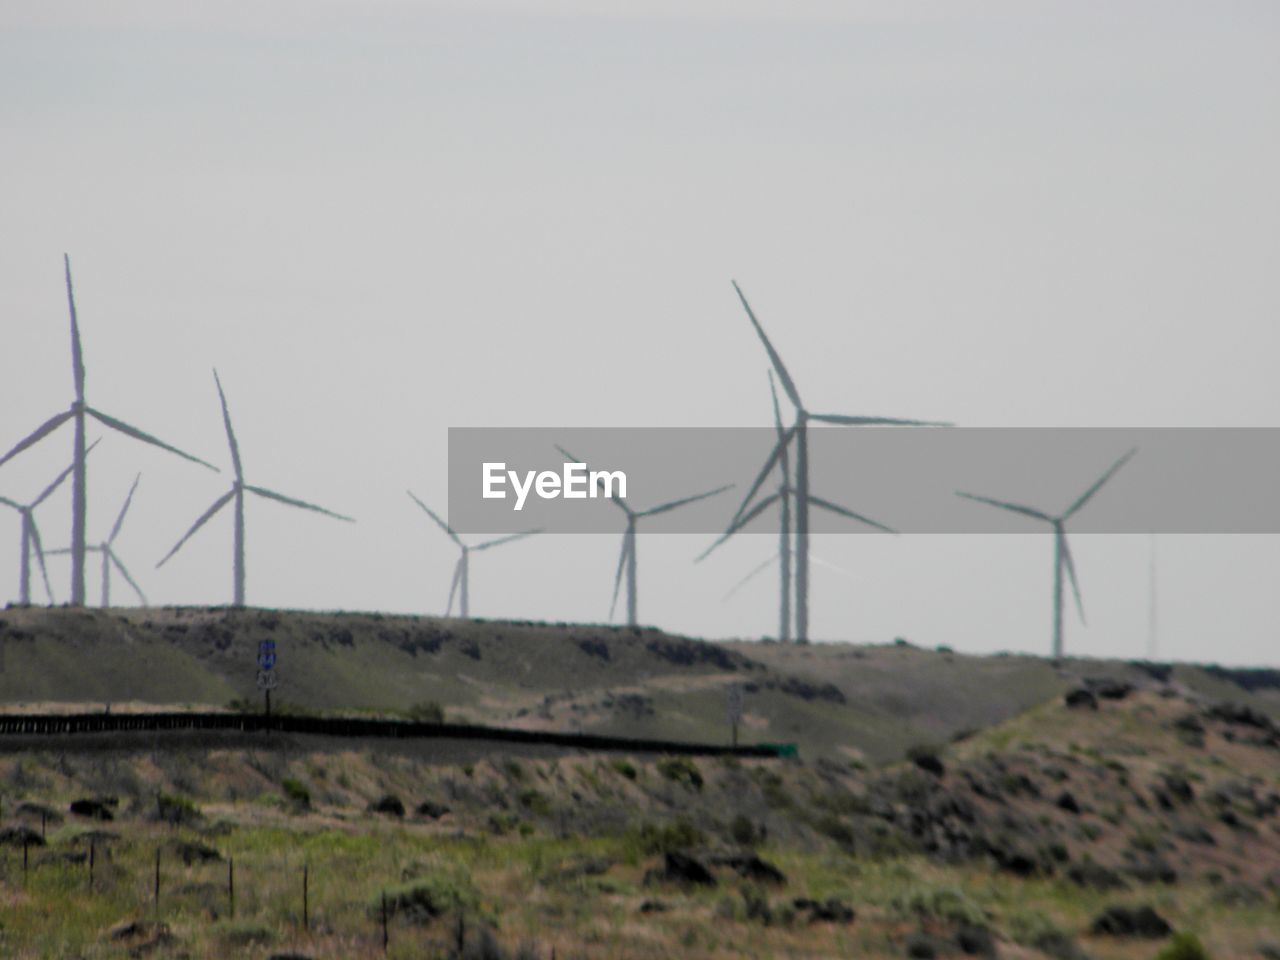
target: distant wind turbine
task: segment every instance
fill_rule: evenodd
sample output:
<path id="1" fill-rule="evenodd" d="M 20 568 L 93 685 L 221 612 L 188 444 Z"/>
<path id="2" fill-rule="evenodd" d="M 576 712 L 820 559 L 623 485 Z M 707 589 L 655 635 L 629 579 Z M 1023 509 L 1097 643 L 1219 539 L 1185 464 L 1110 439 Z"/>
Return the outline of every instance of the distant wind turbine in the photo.
<path id="1" fill-rule="evenodd" d="M 753 327 L 761 340 L 775 372 L 795 410 L 793 437 L 797 445 L 794 492 L 795 503 L 795 634 L 797 643 L 809 642 L 809 509 L 811 501 L 820 507 L 825 504 L 810 494 L 807 431 L 809 421 L 852 426 L 894 425 L 899 426 L 950 426 L 946 423 L 893 418 L 814 413 L 804 407 L 795 384 L 735 280 L 733 285 Z M 733 521 L 741 520 L 773 465 L 769 461 L 740 507 Z"/>
<path id="2" fill-rule="evenodd" d="M 210 506 L 156 566 L 161 567 L 208 521 L 226 505 L 234 499 L 233 606 L 241 607 L 245 606 L 245 535 L 244 504 L 246 491 L 265 498 L 348 522 L 355 522 L 352 518 L 303 501 L 288 497 L 265 488 L 245 483 L 238 444 L 233 430 L 223 389 L 215 368 L 213 372 L 218 393 L 235 475 L 231 489 Z"/>
<path id="3" fill-rule="evenodd" d="M 625 572 L 627 585 L 627 622 L 629 626 L 637 626 L 637 574 L 636 529 L 638 520 L 667 512 L 719 494 L 731 488 L 733 484 L 727 484 L 705 492 L 664 503 L 648 509 L 639 511 L 633 510 L 622 497 L 615 494 L 611 495 L 612 502 L 626 514 L 627 522 L 621 546 L 609 616 L 612 622 L 623 577 Z M 570 463 L 584 463 L 559 445 L 555 447 Z"/>
<path id="4" fill-rule="evenodd" d="M 72 472 L 74 466 L 68 466 L 29 504 L 21 504 L 6 497 L 0 497 L 0 503 L 17 510 L 21 517 L 21 535 L 19 589 L 19 602 L 24 605 L 30 604 L 30 585 L 31 579 L 30 561 L 33 550 L 37 559 L 49 603 L 55 603 L 49 580 L 42 543 L 34 514 L 35 509 L 54 493 Z M 100 442 L 96 441 L 86 449 L 86 455 Z"/>
<path id="5" fill-rule="evenodd" d="M 1083 604 L 1074 564 L 1065 532 L 1065 523 L 1080 510 L 1125 463 L 1136 454 L 1138 448 L 1133 448 L 1120 457 L 1109 469 L 1061 514 L 1051 515 L 1033 507 L 1017 504 L 959 491 L 956 495 L 1051 524 L 1054 532 L 1054 597 L 1053 620 L 1053 657 L 1060 660 L 1063 655 L 1063 572 L 1070 579 L 1081 623 L 1085 622 Z"/>
<path id="6" fill-rule="evenodd" d="M 731 536 L 774 503 L 779 504 L 779 545 L 777 555 L 753 570 L 726 595 L 725 600 L 775 561 L 779 563 L 779 640 L 787 643 L 791 638 L 792 551 L 791 544 L 791 506 L 794 493 L 789 462 L 789 442 L 795 431 L 783 427 L 773 374 L 771 369 L 768 374 L 777 441 L 753 489 L 758 490 L 768 473 L 776 465 L 778 469 L 779 485 L 776 493 L 762 501 L 753 509 L 735 518 L 728 531 L 696 558 L 694 562 L 700 562 Z"/>
<path id="7" fill-rule="evenodd" d="M 460 616 L 466 619 L 469 615 L 469 571 L 470 553 L 485 550 L 541 532 L 539 529 L 525 531 L 500 537 L 473 545 L 465 544 L 451 527 L 410 491 L 406 492 L 422 510 L 426 512 L 460 549 L 460 557 L 455 567 L 446 610 L 446 617 L 451 614 L 454 598 L 460 588 Z"/>
<path id="8" fill-rule="evenodd" d="M 133 483 L 108 537 L 100 544 L 86 547 L 87 552 L 96 552 L 102 556 L 101 577 L 101 605 L 104 609 L 109 607 L 110 599 L 110 572 L 113 564 L 125 579 L 145 606 L 148 602 L 143 592 L 113 549 L 114 542 L 120 531 L 140 480 L 139 473 Z M 49 551 L 49 555 L 73 553 L 69 548 Z"/>
<path id="9" fill-rule="evenodd" d="M 71 606 L 83 606 L 85 601 L 85 571 L 87 496 L 85 427 L 87 414 L 106 426 L 133 438 L 161 448 L 217 472 L 216 468 L 206 462 L 87 405 L 85 398 L 85 371 L 68 257 L 64 253 L 64 264 L 71 328 L 72 363 L 75 393 L 70 409 L 51 418 L 20 442 L 0 459 L 1 465 L 47 436 L 68 420 L 74 420 L 72 511 L 72 541 L 70 549 L 72 559 Z"/>

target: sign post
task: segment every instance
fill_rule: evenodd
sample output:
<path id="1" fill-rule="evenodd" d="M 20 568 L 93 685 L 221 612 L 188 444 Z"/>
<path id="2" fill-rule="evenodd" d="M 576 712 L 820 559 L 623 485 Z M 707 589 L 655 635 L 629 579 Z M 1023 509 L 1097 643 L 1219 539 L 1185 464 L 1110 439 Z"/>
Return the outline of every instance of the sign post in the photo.
<path id="1" fill-rule="evenodd" d="M 741 684 L 733 683 L 727 688 L 727 718 L 731 728 L 731 745 L 736 748 L 738 744 L 738 727 L 741 720 L 743 707 L 743 689 Z"/>
<path id="2" fill-rule="evenodd" d="M 271 711 L 271 691 L 278 686 L 278 678 L 275 671 L 277 657 L 274 640 L 261 640 L 258 647 L 258 660 L 257 687 L 264 692 L 264 707 L 265 715 L 269 718 Z"/>

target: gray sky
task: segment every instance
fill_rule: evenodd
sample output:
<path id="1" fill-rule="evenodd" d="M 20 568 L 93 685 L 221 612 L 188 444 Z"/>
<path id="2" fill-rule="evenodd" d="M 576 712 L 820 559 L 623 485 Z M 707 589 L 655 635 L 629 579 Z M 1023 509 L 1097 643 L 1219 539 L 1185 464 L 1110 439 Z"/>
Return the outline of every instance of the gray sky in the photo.
<path id="1" fill-rule="evenodd" d="M 1280 10 L 1272 3 L 498 3 L 359 2 L 176 5 L 154 2 L 40 4 L 21 0 L 0 7 L 0 323 L 0 446 L 6 449 L 72 400 L 61 252 L 72 254 L 93 405 L 230 469 L 210 367 L 222 374 L 250 481 L 357 516 L 353 528 L 264 501 L 249 504 L 248 601 L 267 606 L 441 611 L 455 551 L 404 496 L 405 487 L 444 509 L 448 426 L 767 425 L 766 359 L 728 284 L 738 278 L 814 409 L 946 419 L 981 426 L 1277 426 L 1280 185 Z M 1048 649 L 1051 542 L 1033 537 L 819 538 L 813 555 L 848 572 L 814 568 L 813 631 L 816 637 L 948 643 L 961 650 Z M 220 516 L 161 571 L 151 567 L 230 481 L 113 435 L 91 456 L 89 538 L 101 539 L 138 469 L 143 480 L 117 550 L 156 603 L 221 603 L 230 598 L 230 515 Z M 1162 655 L 1275 664 L 1277 539 L 1167 537 L 1160 543 Z M 640 618 L 695 635 L 752 637 L 774 630 L 775 585 L 721 603 L 721 595 L 774 547 L 771 537 L 747 538 L 704 566 L 688 564 L 706 538 L 640 538 Z M 607 610 L 617 537 L 535 538 L 475 559 L 471 602 L 476 615 L 600 620 Z M 1146 646 L 1146 538 L 1081 536 L 1074 544 L 1091 625 L 1067 624 L 1068 650 L 1140 657 Z M 0 494 L 29 499 L 69 460 L 72 438 L 67 430 L 0 469 Z M 18 517 L 0 513 L 0 596 L 16 594 Z M 47 543 L 65 545 L 70 522 L 65 493 L 40 514 Z M 67 563 L 50 560 L 59 601 L 67 599 Z M 1081 464 L 1082 485 L 1104 465 Z"/>

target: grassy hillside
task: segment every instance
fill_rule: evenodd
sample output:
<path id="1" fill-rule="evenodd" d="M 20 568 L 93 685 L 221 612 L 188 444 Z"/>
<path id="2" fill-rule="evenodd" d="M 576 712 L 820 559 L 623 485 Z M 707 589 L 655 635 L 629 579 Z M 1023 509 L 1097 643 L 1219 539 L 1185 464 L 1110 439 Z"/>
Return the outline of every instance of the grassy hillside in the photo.
<path id="1" fill-rule="evenodd" d="M 1027 656 L 975 657 L 903 646 L 713 644 L 647 629 L 360 614 L 190 608 L 94 610 L 11 608 L 0 613 L 0 704 L 122 705 L 132 703 L 223 707 L 234 700 L 258 702 L 255 680 L 257 643 L 267 638 L 276 641 L 280 682 L 275 701 L 286 708 L 336 712 L 404 713 L 427 701 L 441 704 L 452 719 L 545 729 L 718 742 L 728 740 L 727 686 L 745 687 L 742 741 L 797 742 L 806 755 L 880 762 L 899 758 L 913 745 L 938 744 L 1019 714 L 1058 695 L 1084 677 L 1101 674 L 1155 687 L 1168 671 L 1121 663 L 1070 661 L 1060 666 Z M 1265 685 L 1246 692 L 1230 674 L 1180 666 L 1167 677 L 1188 690 L 1274 709 L 1279 703 Z"/>
<path id="2" fill-rule="evenodd" d="M 934 753 L 876 770 L 830 760 L 754 761 L 598 756 L 571 751 L 489 749 L 479 745 L 333 743 L 274 735 L 252 742 L 142 734 L 115 737 L 110 749 L 31 743 L 0 757 L 0 858 L 0 950 L 6 957 L 382 957 L 380 895 L 390 896 L 389 957 L 642 958 L 981 956 L 1026 959 L 1150 960 L 1171 944 L 1170 930 L 1198 938 L 1208 951 L 1161 957 L 1271 957 L 1280 943 L 1280 727 L 1262 715 L 1183 694 L 1107 684 L 1093 702 L 1071 708 L 1060 696 Z M 1132 908 L 1150 908 L 1166 926 L 1145 937 L 1098 922 Z M 71 813 L 73 800 L 109 797 L 107 822 Z M 308 927 L 302 927 L 302 871 L 309 876 Z M 157 851 L 164 876 L 158 905 L 152 888 Z M 29 876 L 19 870 L 24 836 L 31 845 Z M 233 860 L 236 880 L 235 915 L 226 881 Z M 93 844 L 98 864 L 90 887 L 87 851 Z"/>

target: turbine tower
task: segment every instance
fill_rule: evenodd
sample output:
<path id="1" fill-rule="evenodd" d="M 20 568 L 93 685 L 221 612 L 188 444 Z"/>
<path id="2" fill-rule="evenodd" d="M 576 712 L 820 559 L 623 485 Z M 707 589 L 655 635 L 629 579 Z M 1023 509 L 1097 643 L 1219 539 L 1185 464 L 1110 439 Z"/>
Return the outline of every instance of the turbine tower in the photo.
<path id="1" fill-rule="evenodd" d="M 775 372 L 795 410 L 794 439 L 797 445 L 795 476 L 795 631 L 797 643 L 809 642 L 809 509 L 811 501 L 822 506 L 809 492 L 809 461 L 807 431 L 810 422 L 855 426 L 891 425 L 900 426 L 950 426 L 946 423 L 893 418 L 813 413 L 803 405 L 796 386 L 751 308 L 736 280 L 733 285 L 753 327 L 761 340 Z M 753 489 L 735 517 L 736 522 L 747 510 L 758 486 Z"/>
<path id="2" fill-rule="evenodd" d="M 261 497 L 349 522 L 355 522 L 352 518 L 303 501 L 288 497 L 268 489 L 245 483 L 238 444 L 233 430 L 223 389 L 215 368 L 214 375 L 235 475 L 231 489 L 212 504 L 156 566 L 161 567 L 208 521 L 226 505 L 234 499 L 233 606 L 241 607 L 245 606 L 245 525 L 244 514 L 245 492 L 251 492 Z"/>
<path id="3" fill-rule="evenodd" d="M 6 497 L 0 497 L 0 503 L 15 509 L 21 516 L 21 535 L 19 589 L 19 603 L 29 606 L 31 577 L 30 558 L 34 551 L 40 570 L 49 603 L 53 604 L 54 600 L 47 572 L 44 553 L 34 510 L 56 491 L 71 473 L 74 465 L 65 468 L 31 503 L 21 504 Z M 86 455 L 100 442 L 96 441 L 86 449 Z"/>
<path id="4" fill-rule="evenodd" d="M 26 437 L 0 459 L 1 465 L 47 436 L 68 420 L 74 420 L 72 511 L 72 541 L 70 549 L 72 559 L 71 606 L 83 606 L 85 598 L 85 574 L 87 494 L 85 428 L 87 414 L 108 427 L 135 439 L 145 442 L 217 471 L 215 467 L 138 429 L 88 406 L 85 397 L 85 371 L 68 257 L 64 253 L 64 265 L 71 329 L 72 364 L 75 394 L 69 409 L 51 418 Z"/>
<path id="5" fill-rule="evenodd" d="M 719 494 L 731 488 L 732 483 L 702 493 L 668 502 L 642 511 L 634 511 L 624 499 L 615 494 L 611 495 L 611 500 L 627 516 L 627 524 L 623 536 L 608 619 L 612 621 L 623 577 L 625 572 L 627 586 L 627 624 L 632 627 L 637 626 L 637 575 L 636 530 L 638 520 L 667 512 Z M 557 444 L 556 448 L 570 463 L 585 463 Z"/>
<path id="6" fill-rule="evenodd" d="M 1050 524 L 1054 532 L 1054 596 L 1053 619 L 1053 659 L 1061 659 L 1063 652 L 1063 573 L 1070 579 L 1081 623 L 1085 622 L 1083 606 L 1075 568 L 1065 532 L 1065 523 L 1083 508 L 1086 504 L 1137 451 L 1134 447 L 1120 457 L 1108 470 L 1061 514 L 1051 515 L 1033 507 L 999 500 L 964 492 L 956 492 L 959 496 Z"/>
<path id="7" fill-rule="evenodd" d="M 461 586 L 460 605 L 460 617 L 465 618 L 469 617 L 469 565 L 470 553 L 484 550 L 521 539 L 541 531 L 537 529 L 507 535 L 473 545 L 466 544 L 460 539 L 452 528 L 409 490 L 408 495 L 422 510 L 426 512 L 460 549 L 460 557 L 455 567 L 445 615 L 450 616 L 455 595 Z"/>
<path id="8" fill-rule="evenodd" d="M 130 508 L 133 497 L 140 480 L 140 474 L 137 474 L 108 537 L 100 544 L 87 546 L 85 551 L 98 553 L 102 556 L 101 577 L 101 606 L 104 610 L 109 607 L 110 597 L 110 572 L 113 564 L 138 596 L 144 607 L 148 602 L 143 592 L 113 549 L 114 541 L 119 534 L 126 515 Z M 50 554 L 69 554 L 73 551 L 66 548 L 49 551 Z"/>

